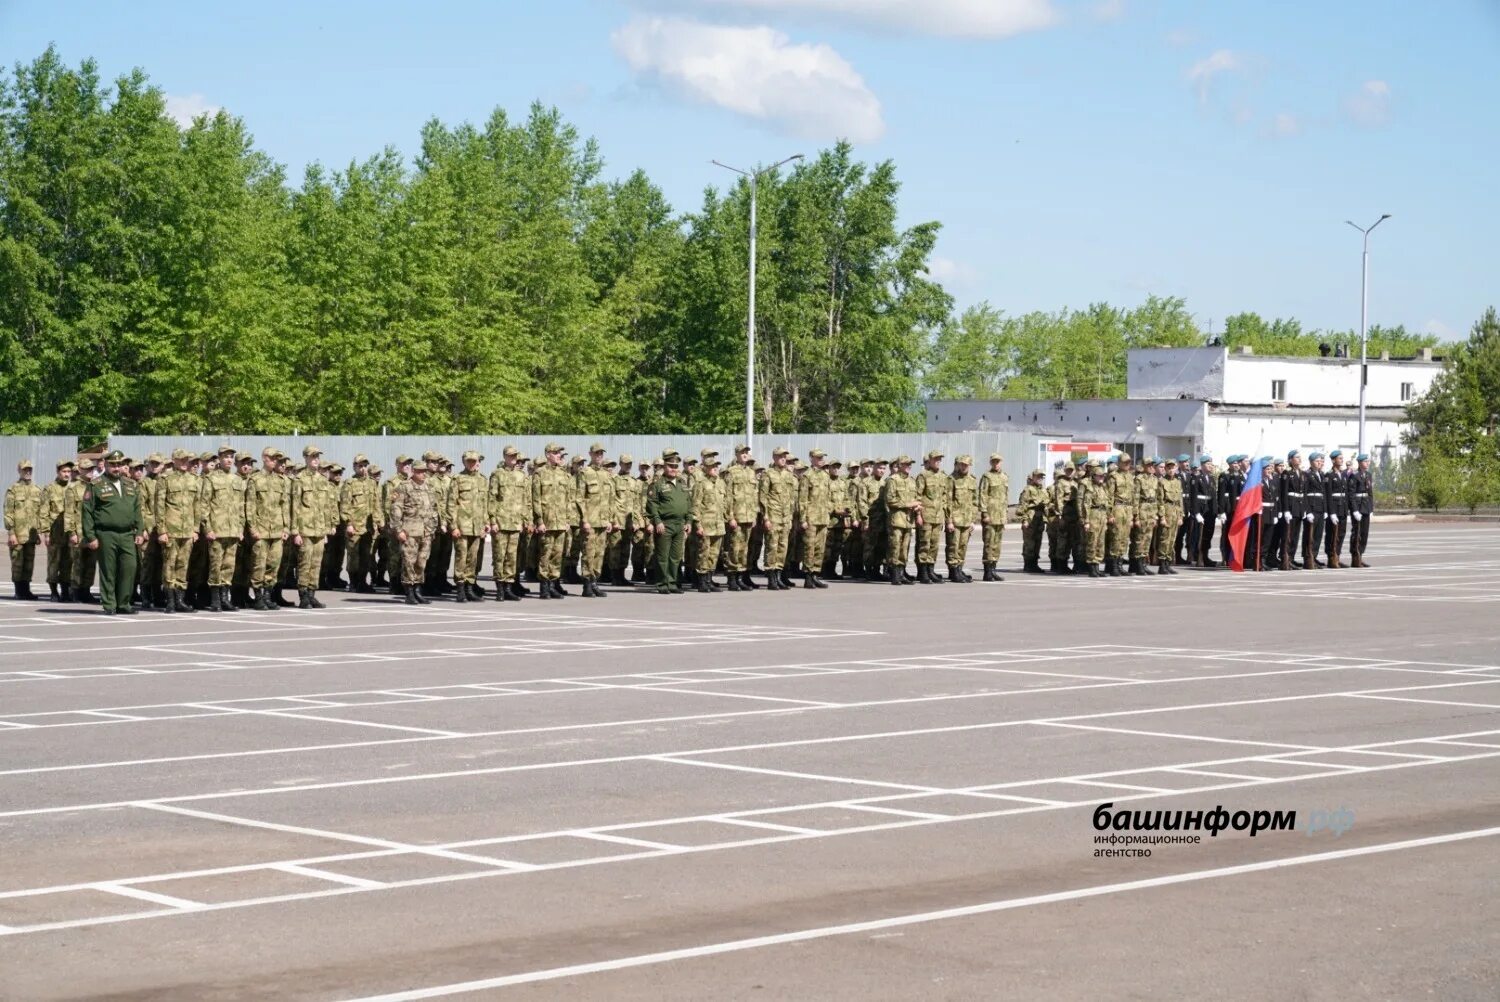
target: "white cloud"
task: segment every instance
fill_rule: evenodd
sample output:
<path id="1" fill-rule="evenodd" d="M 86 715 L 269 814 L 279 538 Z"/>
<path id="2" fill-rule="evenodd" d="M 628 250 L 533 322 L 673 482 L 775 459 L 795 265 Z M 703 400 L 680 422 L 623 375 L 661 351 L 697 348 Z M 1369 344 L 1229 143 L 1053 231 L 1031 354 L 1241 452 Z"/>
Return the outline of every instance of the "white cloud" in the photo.
<path id="1" fill-rule="evenodd" d="M 1200 103 L 1207 103 L 1211 83 L 1214 77 L 1222 73 L 1235 71 L 1243 67 L 1243 58 L 1229 49 L 1220 49 L 1194 64 L 1187 72 L 1187 78 L 1193 85 L 1198 95 Z"/>
<path id="2" fill-rule="evenodd" d="M 1126 0 L 1098 0 L 1090 10 L 1095 20 L 1106 22 L 1120 21 L 1126 14 Z"/>
<path id="3" fill-rule="evenodd" d="M 1364 83 L 1359 92 L 1344 99 L 1343 110 L 1346 117 L 1356 125 L 1371 127 L 1383 126 L 1389 121 L 1391 92 L 1388 84 L 1381 80 L 1369 80 Z"/>
<path id="4" fill-rule="evenodd" d="M 927 270 L 930 277 L 939 284 L 963 286 L 977 279 L 977 272 L 972 266 L 941 255 L 934 254 L 929 260 Z"/>
<path id="5" fill-rule="evenodd" d="M 212 118 L 221 110 L 220 106 L 212 104 L 201 94 L 195 93 L 183 96 L 165 94 L 165 111 L 181 128 L 189 128 L 197 117 L 206 115 Z"/>
<path id="6" fill-rule="evenodd" d="M 613 46 L 634 72 L 656 80 L 694 100 L 716 105 L 814 141 L 844 137 L 855 142 L 875 141 L 885 133 L 880 103 L 853 67 L 828 45 L 793 44 L 785 35 L 768 27 L 727 27 L 674 18 L 638 17 L 612 33 Z"/>
<path id="7" fill-rule="evenodd" d="M 1052 27 L 1061 21 L 1061 16 L 1051 0 L 851 0 L 674 0 L 676 5 L 753 13 L 824 16 L 844 22 L 856 22 L 883 28 L 953 37 L 1002 38 Z M 1101 7 L 1119 6 L 1124 0 L 1103 0 Z"/>

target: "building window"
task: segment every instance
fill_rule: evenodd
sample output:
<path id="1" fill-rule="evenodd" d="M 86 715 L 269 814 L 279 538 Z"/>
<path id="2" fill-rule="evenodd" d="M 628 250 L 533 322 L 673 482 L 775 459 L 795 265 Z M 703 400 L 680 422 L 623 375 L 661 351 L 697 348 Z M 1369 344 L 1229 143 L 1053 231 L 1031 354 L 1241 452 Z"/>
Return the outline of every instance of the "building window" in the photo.
<path id="1" fill-rule="evenodd" d="M 1285 401 L 1286 397 L 1286 380 L 1273 380 L 1271 386 L 1271 399 L 1274 401 Z"/>
<path id="2" fill-rule="evenodd" d="M 1400 386 L 1400 398 L 1402 402 L 1409 402 L 1413 397 L 1414 384 L 1410 382 L 1403 382 Z"/>

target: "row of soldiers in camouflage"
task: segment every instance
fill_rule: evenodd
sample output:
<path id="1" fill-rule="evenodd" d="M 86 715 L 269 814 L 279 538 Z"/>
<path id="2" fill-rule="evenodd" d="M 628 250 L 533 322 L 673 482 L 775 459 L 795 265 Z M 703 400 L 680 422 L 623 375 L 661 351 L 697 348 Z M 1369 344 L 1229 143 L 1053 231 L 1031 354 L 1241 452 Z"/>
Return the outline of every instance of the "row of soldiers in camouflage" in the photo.
<path id="1" fill-rule="evenodd" d="M 522 581 L 539 581 L 541 598 L 564 598 L 563 581 L 582 583 L 585 596 L 604 597 L 600 582 L 621 586 L 652 582 L 667 593 L 680 592 L 683 579 L 705 592 L 722 590 L 713 574 L 725 572 L 729 591 L 757 589 L 750 572 L 764 570 L 770 590 L 786 589 L 800 566 L 805 588 L 827 588 L 825 578 L 876 577 L 909 584 L 906 564 L 914 539 L 919 581 L 938 584 L 938 554 L 945 549 L 949 581 L 968 582 L 962 565 L 974 527 L 984 532 L 984 580 L 995 581 L 1010 484 L 997 454 L 990 457 L 990 471 L 975 479 L 968 456 L 959 456 L 950 474 L 941 471 L 942 454 L 930 452 L 920 475 L 910 476 L 911 457 L 843 463 L 815 449 L 804 463 L 778 447 L 769 467 L 758 465 L 745 445 L 723 472 L 716 450 L 705 449 L 695 458 L 668 451 L 653 462 L 606 458 L 599 443 L 568 464 L 562 446 L 549 446 L 534 463 L 512 446 L 487 477 L 479 468 L 485 457 L 466 451 L 456 475 L 446 457 L 426 452 L 420 462 L 399 455 L 390 481 L 363 456 L 355 456 L 350 480 L 312 444 L 302 450 L 303 466 L 272 447 L 256 458 L 226 445 L 214 453 L 107 457 L 129 483 L 111 490 L 137 499 L 141 527 L 128 582 L 113 582 L 132 604 L 174 612 L 285 608 L 282 588 L 296 586 L 300 608 L 322 608 L 317 590 L 334 586 L 368 593 L 386 585 L 412 605 L 451 592 L 460 603 L 484 598 L 478 578 L 487 539 L 491 545 L 497 600 L 517 600 L 532 593 Z M 36 548 L 47 550 L 47 579 L 54 601 L 91 602 L 97 546 L 84 528 L 85 510 L 103 470 L 87 459 L 59 461 L 53 482 L 37 486 L 28 460 L 6 496 L 5 521 L 17 598 L 30 598 Z M 1034 567 L 1042 533 L 1028 529 L 1027 564 Z"/>
<path id="2" fill-rule="evenodd" d="M 960 456 L 946 473 L 941 452 L 929 452 L 915 477 L 911 456 L 843 463 L 813 449 L 805 463 L 778 447 L 767 469 L 742 445 L 726 470 L 712 448 L 686 460 L 674 451 L 636 465 L 631 455 L 607 460 L 599 443 L 568 464 L 562 446 L 550 445 L 535 462 L 511 446 L 487 477 L 478 452 L 464 452 L 459 474 L 443 455 L 398 456 L 393 479 L 357 455 L 350 480 L 312 444 L 303 450 L 303 466 L 274 448 L 256 458 L 226 445 L 213 454 L 183 450 L 138 461 L 114 455 L 138 490 L 142 532 L 128 590 L 135 603 L 171 612 L 289 607 L 280 590 L 296 586 L 300 608 L 321 608 L 319 588 L 389 589 L 413 605 L 450 592 L 461 603 L 486 597 L 477 583 L 487 539 L 491 546 L 497 600 L 517 600 L 531 593 L 522 580 L 539 581 L 541 598 L 564 598 L 563 582 L 581 583 L 585 597 L 603 597 L 599 582 L 625 587 L 644 581 L 673 594 L 685 579 L 702 591 L 721 590 L 714 573 L 724 572 L 729 590 L 752 590 L 762 562 L 770 590 L 786 589 L 800 566 L 805 589 L 828 587 L 824 578 L 878 578 L 894 584 L 937 583 L 940 552 L 953 582 L 971 581 L 963 568 L 972 530 L 982 532 L 983 581 L 996 581 L 1010 488 L 999 453 L 989 456 L 989 471 L 975 478 L 970 456 Z M 1173 564 L 1217 565 L 1209 555 L 1213 531 L 1232 513 L 1251 462 L 1234 455 L 1220 474 L 1210 458 L 1146 459 L 1136 471 L 1128 455 L 1104 463 L 1058 464 L 1051 486 L 1033 469 L 1015 507 L 1022 527 L 1024 570 L 1038 574 L 1044 534 L 1053 571 L 1106 575 L 1176 573 Z M 1262 514 L 1253 522 L 1247 562 L 1262 569 L 1321 566 L 1320 546 L 1336 568 L 1346 539 L 1356 568 L 1364 563 L 1373 495 L 1367 456 L 1345 470 L 1341 453 L 1312 455 L 1305 471 L 1295 449 L 1284 462 L 1267 459 Z M 34 484 L 29 460 L 5 498 L 5 525 L 17 598 L 36 598 L 30 589 L 37 543 L 47 550 L 47 580 L 54 600 L 91 602 L 95 554 L 84 528 L 84 508 L 100 473 L 90 461 L 63 460 L 47 486 Z M 914 542 L 917 576 L 905 572 Z"/>
<path id="3" fill-rule="evenodd" d="M 1152 564 L 1159 574 L 1176 574 L 1175 565 L 1221 566 L 1210 556 L 1215 529 L 1220 527 L 1220 554 L 1225 565 L 1230 561 L 1230 523 L 1254 461 L 1247 455 L 1230 455 L 1221 473 L 1210 456 L 1144 459 L 1137 471 L 1130 456 L 1116 454 L 1104 462 L 1058 463 L 1041 514 L 1048 529 L 1051 570 L 1101 576 L 1144 575 Z M 1299 450 L 1290 451 L 1285 460 L 1262 456 L 1263 477 L 1260 507 L 1250 517 L 1242 564 L 1260 571 L 1341 566 L 1341 555 L 1347 547 L 1351 567 L 1369 567 L 1365 558 L 1374 493 L 1368 454 L 1358 454 L 1355 467 L 1345 468 L 1342 450 L 1333 450 L 1326 459 L 1320 452 L 1311 453 L 1304 469 Z"/>

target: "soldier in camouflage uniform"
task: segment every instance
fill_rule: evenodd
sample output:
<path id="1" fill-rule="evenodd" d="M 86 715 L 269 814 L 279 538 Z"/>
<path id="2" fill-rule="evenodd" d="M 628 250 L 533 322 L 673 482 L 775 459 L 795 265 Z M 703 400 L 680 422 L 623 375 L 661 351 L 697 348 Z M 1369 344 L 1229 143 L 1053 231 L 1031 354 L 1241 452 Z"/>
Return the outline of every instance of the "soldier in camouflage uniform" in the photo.
<path id="1" fill-rule="evenodd" d="M 478 451 L 468 450 L 461 455 L 462 471 L 450 479 L 445 504 L 446 512 L 443 520 L 449 527 L 453 556 L 453 577 L 455 588 L 455 602 L 481 601 L 485 595 L 478 585 L 478 575 L 482 561 L 485 540 L 489 532 L 490 506 L 489 482 L 479 469 L 484 458 Z"/>
<path id="2" fill-rule="evenodd" d="M 519 464 L 520 451 L 508 444 L 503 451 L 502 462 L 489 478 L 489 516 L 492 538 L 492 565 L 498 601 L 519 601 L 524 593 L 520 580 L 521 568 L 519 561 L 521 541 L 530 535 L 531 523 L 530 486 L 525 472 Z"/>
<path id="3" fill-rule="evenodd" d="M 821 449 L 812 449 L 809 454 L 810 466 L 802 475 L 798 484 L 798 506 L 803 537 L 802 562 L 805 570 L 804 589 L 828 588 L 820 576 L 822 570 L 833 508 L 831 479 L 824 465 L 826 455 Z"/>
<path id="4" fill-rule="evenodd" d="M 440 530 L 436 498 L 428 481 L 430 465 L 413 466 L 409 477 L 395 483 L 390 493 L 390 504 L 387 510 L 387 523 L 395 541 L 401 548 L 401 574 L 405 604 L 410 605 L 429 604 L 429 599 L 420 592 L 427 579 L 425 565 L 428 560 L 431 543 Z"/>
<path id="5" fill-rule="evenodd" d="M 843 579 L 838 572 L 838 563 L 844 552 L 851 504 L 849 495 L 850 481 L 841 475 L 843 464 L 841 460 L 835 458 L 827 461 L 824 468 L 828 474 L 830 518 L 824 549 L 824 555 L 818 570 L 819 581 L 825 578 Z"/>
<path id="6" fill-rule="evenodd" d="M 280 576 L 284 547 L 289 536 L 290 516 L 289 480 L 280 472 L 285 458 L 276 448 L 268 448 L 262 452 L 262 469 L 251 475 L 248 486 L 247 513 L 251 549 L 250 580 L 252 591 L 252 608 L 263 611 L 279 609 L 287 603 L 279 600 Z"/>
<path id="7" fill-rule="evenodd" d="M 924 468 L 915 479 L 915 487 L 922 506 L 916 525 L 917 545 L 918 583 L 937 584 L 943 580 L 933 572 L 947 522 L 947 503 L 950 486 L 948 476 L 940 470 L 943 453 L 933 449 L 926 456 Z"/>
<path id="8" fill-rule="evenodd" d="M 374 569 L 375 544 L 383 524 L 383 518 L 377 484 L 371 477 L 369 460 L 364 454 L 356 454 L 353 459 L 353 476 L 341 485 L 339 495 L 339 520 L 345 540 L 346 564 L 350 588 L 357 593 L 371 593 L 374 589 L 370 579 Z"/>
<path id="9" fill-rule="evenodd" d="M 1051 502 L 1051 492 L 1043 485 L 1045 471 L 1038 469 L 1032 471 L 1026 486 L 1021 491 L 1017 509 L 1022 528 L 1023 550 L 1023 568 L 1026 573 L 1045 573 L 1039 564 L 1044 528 Z"/>
<path id="10" fill-rule="evenodd" d="M 333 512 L 337 504 L 334 488 L 320 470 L 322 452 L 316 445 L 310 444 L 303 448 L 305 467 L 291 483 L 291 530 L 293 543 L 299 547 L 296 580 L 299 596 L 298 609 L 319 609 L 326 608 L 315 595 L 320 584 L 323 551 L 333 527 Z"/>
<path id="11" fill-rule="evenodd" d="M 236 612 L 229 592 L 239 548 L 247 523 L 247 481 L 234 470 L 234 451 L 226 447 L 219 450 L 217 468 L 206 476 L 204 524 L 209 549 L 207 583 L 210 592 L 208 609 L 215 612 Z"/>
<path id="12" fill-rule="evenodd" d="M 613 474 L 605 464 L 605 446 L 596 442 L 590 446 L 588 464 L 579 471 L 576 478 L 581 540 L 581 577 L 583 597 L 606 597 L 598 587 L 598 582 L 604 571 L 604 558 L 610 532 L 615 528 L 615 503 Z"/>
<path id="13" fill-rule="evenodd" d="M 884 459 L 875 459 L 870 464 L 870 473 L 859 493 L 855 513 L 859 523 L 863 546 L 862 563 L 865 578 L 870 581 L 879 578 L 886 563 L 888 536 L 888 522 L 883 491 L 888 465 Z"/>
<path id="14" fill-rule="evenodd" d="M 1004 531 L 1008 516 L 1009 496 L 1008 475 L 1002 470 L 1003 456 L 999 453 L 992 453 L 989 457 L 989 470 L 980 478 L 978 490 L 978 507 L 982 531 L 983 553 L 983 580 L 987 582 L 1003 581 L 996 571 L 1001 554 Z M 1026 523 L 1023 517 L 1023 528 Z"/>
<path id="15" fill-rule="evenodd" d="M 703 459 L 701 474 L 692 486 L 691 531 L 699 540 L 696 569 L 696 587 L 699 592 L 709 593 L 722 590 L 713 577 L 726 531 L 728 500 L 725 481 L 719 475 L 720 462 L 715 455 Z"/>
<path id="16" fill-rule="evenodd" d="M 723 548 L 728 591 L 748 591 L 760 588 L 750 579 L 750 542 L 757 520 L 759 500 L 759 485 L 756 478 L 753 456 L 749 446 L 742 443 L 734 447 L 734 461 L 720 476 L 726 495 L 727 528 Z"/>
<path id="17" fill-rule="evenodd" d="M 761 523 L 765 532 L 765 553 L 764 564 L 767 575 L 767 585 L 770 590 L 783 590 L 791 587 L 785 571 L 789 539 L 799 483 L 787 466 L 789 451 L 784 446 L 773 449 L 773 463 L 760 480 L 758 490 L 758 504 Z"/>
<path id="18" fill-rule="evenodd" d="M 448 492 L 451 480 L 447 470 L 446 457 L 434 451 L 424 452 L 423 459 L 428 471 L 427 486 L 433 497 L 438 519 L 438 524 L 435 534 L 431 537 L 425 565 L 425 579 L 422 590 L 424 595 L 437 598 L 448 590 L 447 572 L 450 565 L 452 551 L 451 526 L 447 519 Z"/>
<path id="19" fill-rule="evenodd" d="M 1176 463 L 1172 460 L 1158 463 L 1158 526 L 1155 536 L 1152 557 L 1158 569 L 1158 575 L 1176 574 L 1174 563 L 1175 540 L 1182 517 L 1182 481 L 1176 474 Z"/>
<path id="20" fill-rule="evenodd" d="M 610 582 L 617 587 L 631 587 L 632 583 L 626 575 L 632 568 L 632 552 L 636 549 L 643 534 L 644 512 L 644 485 L 635 476 L 633 457 L 629 454 L 621 454 L 612 484 L 615 500 L 614 518 L 617 529 L 611 533 L 611 544 L 608 562 Z"/>
<path id="21" fill-rule="evenodd" d="M 978 482 L 971 472 L 972 456 L 960 455 L 955 460 L 953 471 L 949 477 L 945 519 L 945 555 L 951 581 L 959 583 L 971 583 L 973 578 L 963 570 L 972 529 L 978 520 Z"/>
<path id="22" fill-rule="evenodd" d="M 656 538 L 653 526 L 646 514 L 646 495 L 653 478 L 653 463 L 644 459 L 637 464 L 637 480 L 640 484 L 640 495 L 637 509 L 640 528 L 632 533 L 635 538 L 635 548 L 632 557 L 632 576 L 635 582 L 642 583 L 650 582 L 654 574 Z"/>
<path id="23" fill-rule="evenodd" d="M 153 530 L 163 547 L 163 573 L 167 612 L 196 612 L 195 608 L 187 603 L 188 566 L 201 523 L 202 479 L 191 472 L 190 466 L 197 460 L 189 450 L 179 448 L 172 452 L 172 469 L 160 476 L 154 493 Z"/>
<path id="24" fill-rule="evenodd" d="M 574 479 L 562 462 L 566 451 L 560 444 L 550 443 L 545 448 L 546 466 L 535 474 L 531 482 L 532 517 L 538 540 L 538 574 L 541 582 L 540 597 L 546 599 L 565 597 L 568 593 L 562 589 L 561 580 L 570 531 L 570 519 L 578 517 Z"/>
<path id="25" fill-rule="evenodd" d="M 905 571 L 912 531 L 922 522 L 923 503 L 909 472 L 914 459 L 902 454 L 894 460 L 892 474 L 884 481 L 879 503 L 886 513 L 887 537 L 886 557 L 889 569 L 888 576 L 893 585 L 909 584 L 914 581 Z"/>
<path id="26" fill-rule="evenodd" d="M 36 600 L 30 584 L 33 575 L 35 550 L 40 538 L 40 530 L 44 527 L 42 507 L 42 489 L 33 482 L 33 463 L 28 458 L 18 463 L 18 480 L 6 492 L 4 506 L 4 525 L 9 553 L 12 578 L 16 600 Z"/>
<path id="27" fill-rule="evenodd" d="M 93 461 L 84 458 L 77 464 L 78 476 L 70 483 L 65 495 L 64 524 L 68 539 L 72 597 L 74 601 L 92 605 L 98 601 L 90 592 L 94 580 L 96 563 L 96 552 L 84 545 L 82 521 L 83 500 L 88 488 L 98 477 L 97 468 Z"/>
<path id="28" fill-rule="evenodd" d="M 68 544 L 63 518 L 67 488 L 72 478 L 75 463 L 67 458 L 57 462 L 55 479 L 44 488 L 41 509 L 41 523 L 42 541 L 47 550 L 47 580 L 52 601 L 71 602 L 70 565 L 68 561 Z"/>
<path id="29" fill-rule="evenodd" d="M 846 488 L 847 496 L 847 510 L 842 559 L 842 576 L 861 579 L 865 577 L 863 560 L 864 540 L 860 517 L 856 509 L 860 507 L 859 499 L 868 480 L 870 464 L 868 460 L 850 460 L 847 466 Z"/>
<path id="30" fill-rule="evenodd" d="M 385 554 L 388 576 L 388 588 L 391 595 L 402 595 L 404 591 L 401 570 L 401 558 L 402 546 L 396 539 L 396 530 L 387 523 L 381 535 L 381 544 Z M 395 472 L 392 478 L 381 486 L 380 507 L 383 513 L 390 511 L 390 504 L 396 487 L 410 478 L 413 466 L 412 458 L 402 454 L 395 457 Z"/>
<path id="31" fill-rule="evenodd" d="M 1090 578 L 1104 576 L 1102 566 L 1106 558 L 1106 543 L 1111 521 L 1114 516 L 1114 490 L 1106 480 L 1105 470 L 1097 460 L 1090 460 L 1086 466 L 1089 479 L 1082 484 L 1074 500 L 1084 534 L 1086 546 L 1085 560 Z"/>
<path id="32" fill-rule="evenodd" d="M 140 506 L 147 525 L 146 541 L 137 564 L 137 586 L 144 608 L 164 609 L 165 601 L 162 571 L 162 545 L 151 527 L 155 503 L 155 492 L 167 462 L 166 457 L 158 453 L 151 453 L 145 459 L 145 476 L 139 483 Z"/>

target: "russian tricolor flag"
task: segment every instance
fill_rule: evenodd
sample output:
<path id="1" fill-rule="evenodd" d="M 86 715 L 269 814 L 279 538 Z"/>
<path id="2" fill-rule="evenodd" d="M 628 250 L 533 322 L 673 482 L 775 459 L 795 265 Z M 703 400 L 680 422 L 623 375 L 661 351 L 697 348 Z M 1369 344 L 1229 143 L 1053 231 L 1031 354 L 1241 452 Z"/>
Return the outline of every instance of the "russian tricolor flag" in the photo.
<path id="1" fill-rule="evenodd" d="M 1261 515 L 1264 464 L 1258 457 L 1253 463 L 1230 520 L 1227 537 L 1229 541 L 1229 565 L 1232 571 L 1244 572 L 1244 553 L 1250 520 Z"/>

